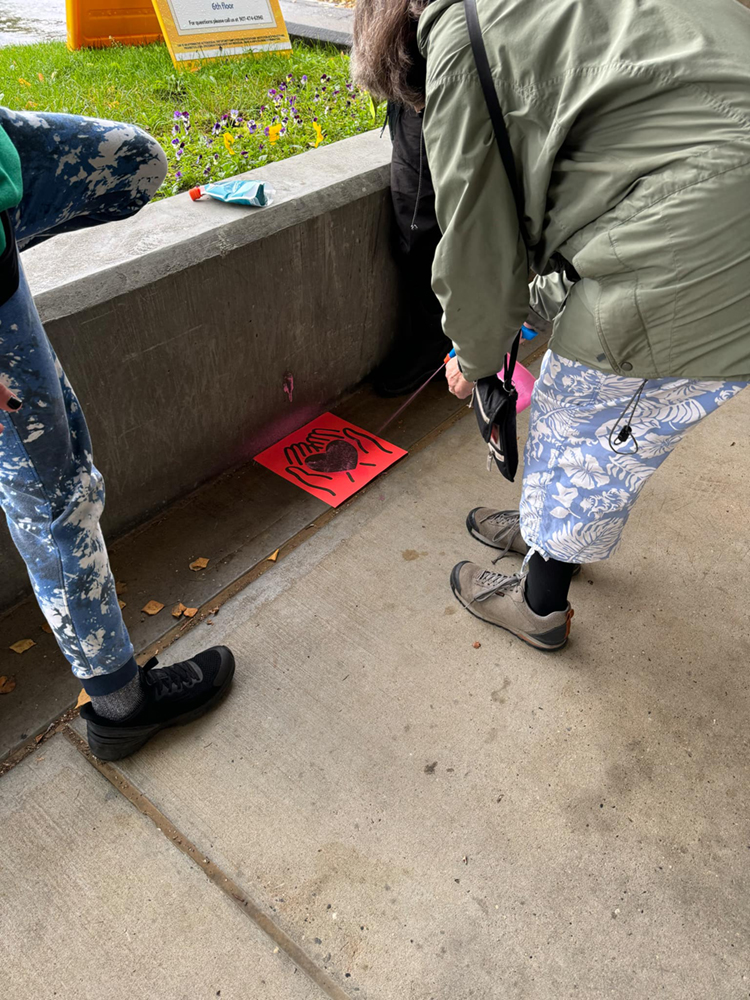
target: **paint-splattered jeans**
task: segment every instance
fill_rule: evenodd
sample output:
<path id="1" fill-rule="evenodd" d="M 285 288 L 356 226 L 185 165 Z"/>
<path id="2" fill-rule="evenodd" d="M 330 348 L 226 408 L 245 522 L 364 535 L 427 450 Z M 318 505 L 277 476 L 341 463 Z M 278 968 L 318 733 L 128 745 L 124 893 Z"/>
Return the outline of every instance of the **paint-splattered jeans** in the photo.
<path id="1" fill-rule="evenodd" d="M 22 269 L 19 290 L 0 309 L 0 378 L 24 401 L 21 411 L 0 415 L 4 431 L 0 437 L 0 501 L 14 541 L 26 563 L 36 597 L 62 651 L 91 695 L 107 694 L 126 684 L 136 673 L 133 648 L 123 622 L 99 522 L 105 502 L 102 477 L 94 465 L 88 429 L 76 397 L 47 338 Z M 0 108 L 0 121 L 21 157 L 25 197 L 11 215 L 20 248 L 53 235 L 131 216 L 148 202 L 165 178 L 167 160 L 157 142 L 135 126 L 65 115 L 19 113 Z"/>

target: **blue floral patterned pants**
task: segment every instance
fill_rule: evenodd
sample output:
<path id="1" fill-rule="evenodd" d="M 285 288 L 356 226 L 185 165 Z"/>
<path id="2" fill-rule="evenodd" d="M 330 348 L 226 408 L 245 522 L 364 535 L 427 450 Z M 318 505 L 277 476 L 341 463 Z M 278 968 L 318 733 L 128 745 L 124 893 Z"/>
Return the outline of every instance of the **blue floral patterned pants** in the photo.
<path id="1" fill-rule="evenodd" d="M 615 552 L 630 512 L 645 483 L 692 427 L 747 386 L 745 382 L 663 378 L 646 381 L 596 371 L 547 351 L 532 397 L 529 434 L 525 449 L 520 531 L 531 550 L 563 562 L 588 563 L 607 559 Z M 624 425 L 623 414 L 633 406 L 630 422 L 634 436 L 619 444 L 616 432 Z"/>
<path id="2" fill-rule="evenodd" d="M 22 270 L 19 290 L 0 309 L 0 378 L 24 401 L 21 411 L 0 415 L 4 431 L 0 437 L 0 499 L 14 542 L 25 561 L 38 602 L 66 658 L 90 694 L 103 695 L 118 689 L 134 676 L 136 667 L 131 643 L 122 619 L 99 522 L 104 504 L 104 481 L 93 463 L 90 438 L 80 405 L 48 340 Z M 63 232 L 129 217 L 149 201 L 164 179 L 167 159 L 156 141 L 135 126 L 66 115 L 19 113 L 0 108 L 0 121 L 21 157 L 24 188 L 24 199 L 11 214 L 20 248 Z"/>

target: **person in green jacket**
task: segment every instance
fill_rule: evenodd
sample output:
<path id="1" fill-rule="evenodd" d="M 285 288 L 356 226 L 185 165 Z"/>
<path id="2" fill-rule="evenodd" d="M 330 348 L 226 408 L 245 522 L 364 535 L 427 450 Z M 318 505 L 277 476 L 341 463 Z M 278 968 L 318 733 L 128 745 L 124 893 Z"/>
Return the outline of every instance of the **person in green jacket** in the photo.
<path id="1" fill-rule="evenodd" d="M 0 440 L 0 503 L 14 541 L 27 566 L 37 600 L 62 651 L 92 700 L 81 708 L 92 752 L 111 761 L 132 753 L 163 728 L 198 717 L 229 689 L 235 662 L 227 647 L 213 647 L 171 666 L 138 665 L 122 615 L 99 523 L 104 504 L 104 483 L 93 461 L 90 437 L 81 406 L 45 333 L 23 270 L 18 249 L 63 232 L 128 218 L 140 210 L 160 187 L 167 170 L 166 156 L 154 138 L 133 125 L 69 115 L 21 112 L 0 108 L 0 405 L 3 412 Z"/>
<path id="2" fill-rule="evenodd" d="M 572 613 L 567 593 L 576 565 L 612 556 L 641 487 L 691 427 L 746 386 L 750 372 L 750 13 L 738 0 L 617 0 L 476 0 L 480 26 L 520 183 L 529 257 L 521 233 L 512 189 L 499 155 L 468 34 L 462 0 L 358 0 L 355 14 L 354 77 L 375 95 L 424 108 L 424 134 L 442 236 L 433 265 L 433 286 L 444 310 L 443 324 L 458 356 L 447 367 L 448 386 L 460 398 L 471 394 L 473 381 L 498 371 L 529 308 L 554 321 L 552 340 L 533 395 L 520 512 L 478 508 L 467 515 L 468 532 L 489 546 L 526 555 L 523 572 L 508 577 L 465 561 L 454 568 L 450 581 L 456 597 L 470 612 L 542 649 L 560 648 L 567 641 Z M 553 271 L 555 260 L 568 262 L 573 280 Z M 539 278 L 528 285 L 528 261 Z"/>

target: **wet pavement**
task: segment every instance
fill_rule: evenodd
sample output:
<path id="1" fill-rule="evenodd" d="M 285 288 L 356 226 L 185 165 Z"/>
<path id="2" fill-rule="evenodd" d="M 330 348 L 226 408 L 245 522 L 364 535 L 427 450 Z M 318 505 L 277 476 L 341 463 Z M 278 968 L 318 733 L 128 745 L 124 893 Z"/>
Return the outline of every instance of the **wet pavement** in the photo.
<path id="1" fill-rule="evenodd" d="M 27 44 L 37 42 L 64 39 L 66 33 L 65 0 L 4 0 L 0 6 L 0 47 L 15 44 Z"/>

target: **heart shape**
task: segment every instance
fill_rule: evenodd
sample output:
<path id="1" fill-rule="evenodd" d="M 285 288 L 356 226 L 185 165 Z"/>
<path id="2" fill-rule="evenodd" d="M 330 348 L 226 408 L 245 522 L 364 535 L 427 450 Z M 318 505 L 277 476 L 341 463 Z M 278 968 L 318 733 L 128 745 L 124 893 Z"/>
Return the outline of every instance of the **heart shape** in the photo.
<path id="1" fill-rule="evenodd" d="M 307 457 L 305 461 L 307 466 L 311 469 L 318 472 L 331 473 L 347 471 L 355 469 L 358 463 L 357 451 L 354 445 L 344 440 L 336 440 L 329 443 L 325 452 L 314 454 Z"/>

